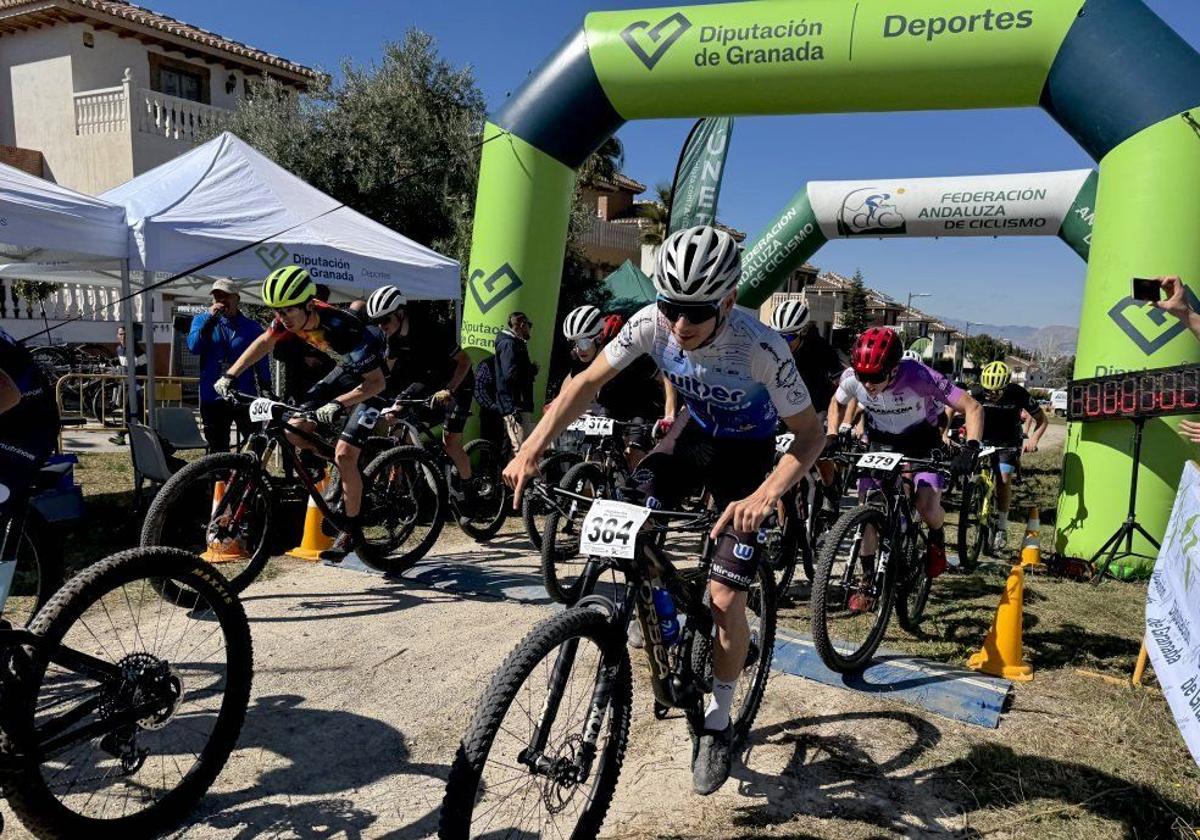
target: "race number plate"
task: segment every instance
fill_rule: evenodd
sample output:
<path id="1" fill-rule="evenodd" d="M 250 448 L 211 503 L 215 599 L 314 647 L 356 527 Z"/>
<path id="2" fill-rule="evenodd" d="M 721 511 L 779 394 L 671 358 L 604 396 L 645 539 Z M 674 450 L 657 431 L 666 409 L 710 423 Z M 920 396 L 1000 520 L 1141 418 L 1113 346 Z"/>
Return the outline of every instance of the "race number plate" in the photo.
<path id="1" fill-rule="evenodd" d="M 593 415 L 584 415 L 568 426 L 569 431 L 581 432 L 587 436 L 607 436 L 613 434 L 614 420 L 611 418 Z"/>
<path id="2" fill-rule="evenodd" d="M 789 434 L 778 435 L 776 438 L 776 452 L 780 454 L 786 453 L 793 443 L 795 438 L 795 434 L 787 433 Z"/>
<path id="3" fill-rule="evenodd" d="M 629 559 L 634 558 L 636 535 L 651 512 L 648 508 L 610 500 L 596 499 L 585 517 L 581 536 L 580 553 L 587 556 L 615 557 Z"/>
<path id="4" fill-rule="evenodd" d="M 858 468 L 886 471 L 892 471 L 899 465 L 903 458 L 902 453 L 890 452 L 868 452 L 859 459 L 857 463 Z"/>
<path id="5" fill-rule="evenodd" d="M 274 404 L 272 400 L 265 398 L 256 398 L 251 403 L 249 409 L 249 417 L 252 422 L 265 422 L 272 419 L 272 408 Z"/>

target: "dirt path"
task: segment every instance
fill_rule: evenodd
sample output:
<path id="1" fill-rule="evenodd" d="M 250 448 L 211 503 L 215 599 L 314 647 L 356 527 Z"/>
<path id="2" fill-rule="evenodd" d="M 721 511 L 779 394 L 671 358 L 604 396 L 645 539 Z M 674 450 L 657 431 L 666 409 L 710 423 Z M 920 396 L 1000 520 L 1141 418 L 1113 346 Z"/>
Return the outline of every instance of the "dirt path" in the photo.
<path id="1" fill-rule="evenodd" d="M 238 750 L 179 838 L 195 839 L 271 837 L 422 838 L 434 835 L 447 767 L 490 675 L 513 645 L 552 608 L 537 590 L 536 564 L 521 538 L 513 534 L 484 549 L 461 540 L 444 539 L 435 562 L 417 568 L 439 570 L 455 560 L 483 564 L 495 585 L 509 588 L 530 603 L 454 593 L 412 580 L 391 582 L 372 575 L 296 563 L 245 593 L 244 603 L 253 623 L 256 669 L 252 702 Z M 917 710 L 778 674 L 770 683 L 751 746 L 730 782 L 716 795 L 704 800 L 690 793 L 690 750 L 683 721 L 654 722 L 645 684 L 635 689 L 635 713 L 628 754 L 605 837 L 809 837 L 976 836 L 971 826 L 980 816 L 994 825 L 996 813 L 962 784 L 976 762 L 1013 754 L 1002 742 L 1014 736 L 1011 720 L 994 733 L 930 717 Z M 1122 836 L 1122 824 L 1091 820 L 1088 826 L 1113 829 L 1086 837 Z M 24 836 L 18 824 L 9 820 L 11 836 Z M 1017 836 L 1004 830 L 988 836 Z"/>

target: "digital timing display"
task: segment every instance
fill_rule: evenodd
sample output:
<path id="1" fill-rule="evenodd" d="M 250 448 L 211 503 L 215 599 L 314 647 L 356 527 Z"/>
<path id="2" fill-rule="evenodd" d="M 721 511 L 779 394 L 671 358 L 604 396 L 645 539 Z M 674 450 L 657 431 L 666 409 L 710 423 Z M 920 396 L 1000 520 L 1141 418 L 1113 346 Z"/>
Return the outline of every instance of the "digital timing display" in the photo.
<path id="1" fill-rule="evenodd" d="M 1072 382 L 1068 390 L 1068 418 L 1073 421 L 1129 419 L 1170 415 L 1200 413 L 1200 366 L 1195 364 L 1141 372 L 1132 372 Z"/>

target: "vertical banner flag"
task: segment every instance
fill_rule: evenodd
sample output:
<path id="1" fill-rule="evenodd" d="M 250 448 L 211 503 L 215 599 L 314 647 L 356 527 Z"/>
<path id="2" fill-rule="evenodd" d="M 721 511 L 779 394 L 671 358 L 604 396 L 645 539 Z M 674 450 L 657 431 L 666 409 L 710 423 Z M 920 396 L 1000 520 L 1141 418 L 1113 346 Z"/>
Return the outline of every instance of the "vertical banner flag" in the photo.
<path id="1" fill-rule="evenodd" d="M 668 233 L 696 225 L 710 225 L 715 222 L 720 189 L 733 126 L 732 117 L 701 119 L 694 125 L 682 150 L 674 178 L 671 210 Z"/>
<path id="2" fill-rule="evenodd" d="M 1194 759 L 1200 764 L 1200 470 L 1195 462 L 1188 462 L 1185 466 L 1165 536 L 1148 589 L 1146 611 L 1146 643 L 1154 669 L 1179 729 Z"/>

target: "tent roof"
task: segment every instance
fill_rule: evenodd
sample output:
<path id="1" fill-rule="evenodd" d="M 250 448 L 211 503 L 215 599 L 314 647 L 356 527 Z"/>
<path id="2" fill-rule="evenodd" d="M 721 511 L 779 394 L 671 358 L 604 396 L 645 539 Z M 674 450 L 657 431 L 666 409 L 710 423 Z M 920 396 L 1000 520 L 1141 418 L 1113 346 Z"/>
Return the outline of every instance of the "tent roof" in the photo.
<path id="1" fill-rule="evenodd" d="M 97 259 L 123 259 L 127 256 L 128 233 L 122 208 L 100 199 L 79 193 L 6 165 L 0 163 L 0 261 L 20 261 L 30 259 L 46 262 Z"/>
<path id="2" fill-rule="evenodd" d="M 655 301 L 656 291 L 649 277 L 630 261 L 626 260 L 620 267 L 606 278 L 603 282 L 610 296 L 608 307 L 612 310 L 627 313 L 637 310 Z"/>
<path id="3" fill-rule="evenodd" d="M 228 132 L 102 195 L 105 200 L 124 206 L 133 241 L 130 253 L 148 269 L 170 273 L 187 271 L 245 281 L 251 295 L 269 270 L 295 263 L 307 267 L 315 280 L 352 295 L 390 284 L 414 298 L 457 299 L 461 294 L 458 263 L 350 209 L 278 165 L 233 134 Z"/>

